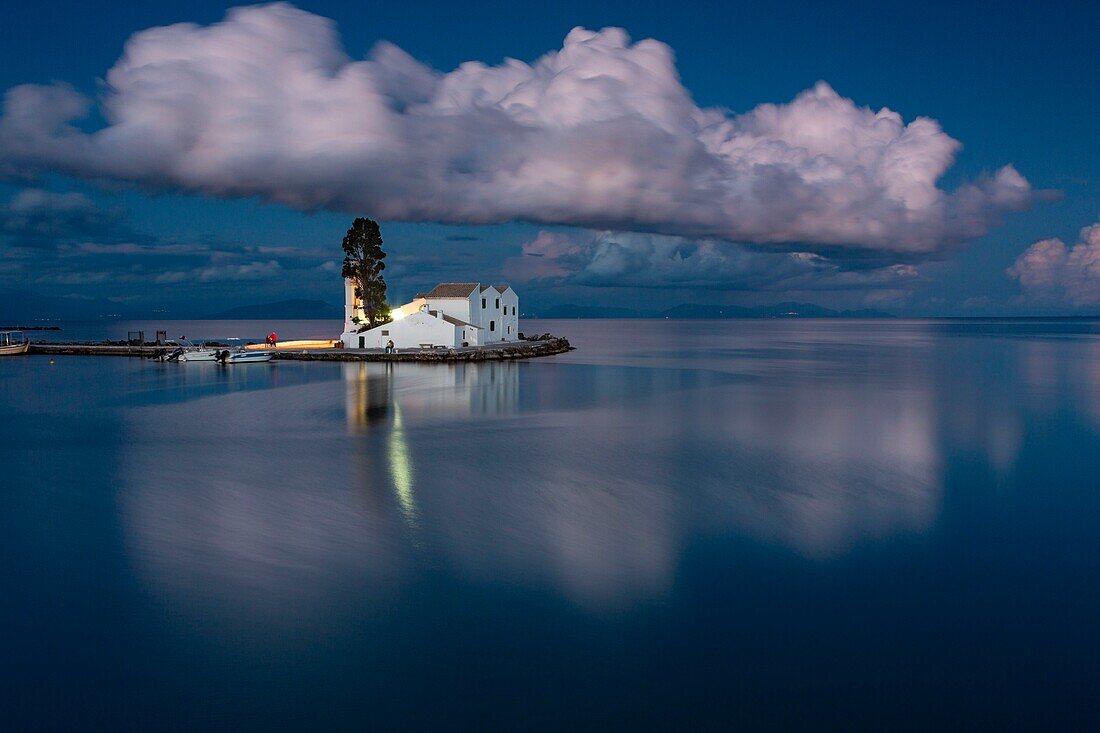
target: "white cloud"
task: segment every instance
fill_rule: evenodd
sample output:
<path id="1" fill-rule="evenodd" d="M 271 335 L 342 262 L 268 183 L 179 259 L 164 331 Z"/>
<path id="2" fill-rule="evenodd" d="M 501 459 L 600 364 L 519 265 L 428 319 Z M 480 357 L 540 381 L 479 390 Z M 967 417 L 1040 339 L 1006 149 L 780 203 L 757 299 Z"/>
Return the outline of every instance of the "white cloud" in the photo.
<path id="1" fill-rule="evenodd" d="M 1100 306 L 1100 223 L 1081 229 L 1078 242 L 1070 248 L 1060 239 L 1047 239 L 1035 242 L 1023 253 L 1007 271 L 1010 276 L 1018 280 L 1028 294 L 1041 301 L 1064 301 L 1075 306 Z"/>
<path id="2" fill-rule="evenodd" d="M 1033 193 L 1027 181 L 1010 166 L 949 193 L 936 186 L 961 146 L 933 120 L 919 116 L 907 124 L 894 110 L 861 108 L 822 82 L 785 104 L 763 104 L 742 115 L 697 106 L 679 79 L 670 47 L 652 39 L 633 43 L 621 29 L 572 30 L 561 47 L 530 64 L 510 59 L 496 66 L 470 61 L 447 73 L 436 72 L 391 44 L 379 43 L 364 61 L 346 57 L 332 21 L 283 4 L 231 9 L 225 21 L 207 27 L 183 23 L 136 33 L 107 77 L 102 112 L 108 126 L 89 134 L 71 124 L 85 115 L 91 103 L 69 86 L 17 86 L 6 93 L 0 126 L 0 174 L 21 176 L 46 171 L 231 197 L 255 196 L 295 208 L 366 212 L 379 219 L 460 223 L 524 221 L 776 244 L 810 242 L 874 250 L 929 254 L 982 234 L 1005 213 L 1029 205 Z"/>

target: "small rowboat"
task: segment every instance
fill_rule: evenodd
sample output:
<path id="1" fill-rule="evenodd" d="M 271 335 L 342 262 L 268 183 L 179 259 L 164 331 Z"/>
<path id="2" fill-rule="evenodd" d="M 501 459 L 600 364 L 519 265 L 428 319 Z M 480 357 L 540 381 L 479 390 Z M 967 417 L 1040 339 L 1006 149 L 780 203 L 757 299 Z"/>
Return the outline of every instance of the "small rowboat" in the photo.
<path id="1" fill-rule="evenodd" d="M 25 354 L 28 350 L 30 344 L 21 331 L 2 331 L 0 334 L 0 356 Z"/>

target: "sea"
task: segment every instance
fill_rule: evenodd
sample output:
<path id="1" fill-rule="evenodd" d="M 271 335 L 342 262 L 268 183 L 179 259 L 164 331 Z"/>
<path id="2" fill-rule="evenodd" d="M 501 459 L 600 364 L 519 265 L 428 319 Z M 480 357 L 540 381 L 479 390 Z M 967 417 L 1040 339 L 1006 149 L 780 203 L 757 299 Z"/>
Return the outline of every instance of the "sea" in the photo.
<path id="1" fill-rule="evenodd" d="M 368 363 L 164 364 L 137 358 L 33 355 L 0 359 L 0 709 L 5 730 L 1052 730 L 1096 730 L 1100 713 L 1100 320 L 805 320 L 703 321 L 637 320 L 521 321 L 521 330 L 567 336 L 576 351 L 528 361 L 433 365 Z M 34 338 L 120 340 L 131 329 L 201 339 L 331 337 L 340 323 L 203 322 L 74 323 Z"/>

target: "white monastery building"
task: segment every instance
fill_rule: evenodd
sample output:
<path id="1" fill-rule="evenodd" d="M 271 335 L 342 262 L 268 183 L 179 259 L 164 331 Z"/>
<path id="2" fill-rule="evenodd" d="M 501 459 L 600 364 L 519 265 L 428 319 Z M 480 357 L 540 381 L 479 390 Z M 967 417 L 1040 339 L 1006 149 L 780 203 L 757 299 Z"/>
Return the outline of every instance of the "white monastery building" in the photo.
<path id="1" fill-rule="evenodd" d="M 392 340 L 396 349 L 474 346 L 518 340 L 518 295 L 509 285 L 483 285 L 473 282 L 441 283 L 428 292 L 419 294 L 411 301 L 391 311 L 392 322 L 367 330 L 360 330 L 366 321 L 361 302 L 355 295 L 355 288 L 351 281 L 345 281 L 345 325 L 341 339 L 346 348 L 383 348 Z"/>

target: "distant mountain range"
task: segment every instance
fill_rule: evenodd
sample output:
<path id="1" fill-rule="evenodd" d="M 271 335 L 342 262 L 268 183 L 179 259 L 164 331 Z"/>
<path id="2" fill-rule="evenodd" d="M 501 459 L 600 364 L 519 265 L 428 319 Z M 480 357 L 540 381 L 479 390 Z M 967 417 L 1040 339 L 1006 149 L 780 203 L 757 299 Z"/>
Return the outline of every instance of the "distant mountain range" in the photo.
<path id="1" fill-rule="evenodd" d="M 619 307 L 564 305 L 541 310 L 528 317 L 568 319 L 572 318 L 667 318 L 690 319 L 763 318 L 799 317 L 804 318 L 893 318 L 892 314 L 870 310 L 851 310 L 839 311 L 811 304 L 792 302 L 786 302 L 768 306 L 756 307 L 701 305 L 680 305 L 664 311 L 646 313 Z M 343 308 L 318 300 L 293 299 L 270 303 L 237 307 L 200 317 L 201 320 L 271 320 L 316 319 L 339 320 L 343 318 Z"/>
<path id="2" fill-rule="evenodd" d="M 778 318 L 893 318 L 893 314 L 872 310 L 849 310 L 839 311 L 812 304 L 793 302 L 785 302 L 772 305 L 756 307 L 717 305 L 684 304 L 662 311 L 644 312 L 621 307 L 587 306 L 572 304 L 560 305 L 525 313 L 526 317 L 553 319 L 596 318 L 660 318 L 683 319 Z M 187 318 L 186 314 L 151 313 L 104 299 L 54 298 L 38 296 L 27 292 L 0 292 L 0 322 L 25 324 L 118 318 Z M 289 299 L 281 301 L 237 307 L 197 317 L 197 320 L 343 320 L 343 308 L 320 300 Z"/>
<path id="3" fill-rule="evenodd" d="M 840 311 L 812 304 L 793 302 L 782 302 L 774 305 L 755 307 L 720 305 L 683 304 L 663 311 L 644 312 L 622 308 L 612 308 L 595 306 L 565 305 L 546 308 L 533 315 L 540 318 L 553 319 L 586 318 L 651 318 L 696 319 L 763 318 L 894 318 L 894 314 L 868 309 Z"/>
<path id="4" fill-rule="evenodd" d="M 639 318 L 649 317 L 631 309 L 615 307 L 591 306 L 584 306 L 569 304 L 567 305 L 555 306 L 540 310 L 535 313 L 524 313 L 523 315 L 530 317 L 551 319 L 560 318 Z"/>
<path id="5" fill-rule="evenodd" d="M 46 297 L 19 291 L 2 291 L 0 295 L 0 320 L 4 323 L 16 323 L 31 324 L 35 323 L 82 320 L 94 320 L 102 318 L 123 318 L 132 316 L 132 311 L 125 306 L 105 299 L 86 299 L 71 297 Z"/>
<path id="6" fill-rule="evenodd" d="M 343 308 L 319 300 L 291 299 L 278 302 L 238 307 L 199 317 L 199 320 L 315 320 L 342 320 L 344 316 Z"/>
<path id="7" fill-rule="evenodd" d="M 856 310 L 838 311 L 813 304 L 786 302 L 768 306 L 754 307 L 703 305 L 680 305 L 664 311 L 646 313 L 619 307 L 564 305 L 548 308 L 529 315 L 529 317 L 550 318 L 668 318 L 691 319 L 764 318 L 798 317 L 807 318 L 891 318 L 893 314 L 869 310 Z M 343 318 L 343 308 L 322 301 L 296 299 L 233 308 L 201 317 L 202 320 L 271 320 L 318 319 L 339 320 Z"/>

